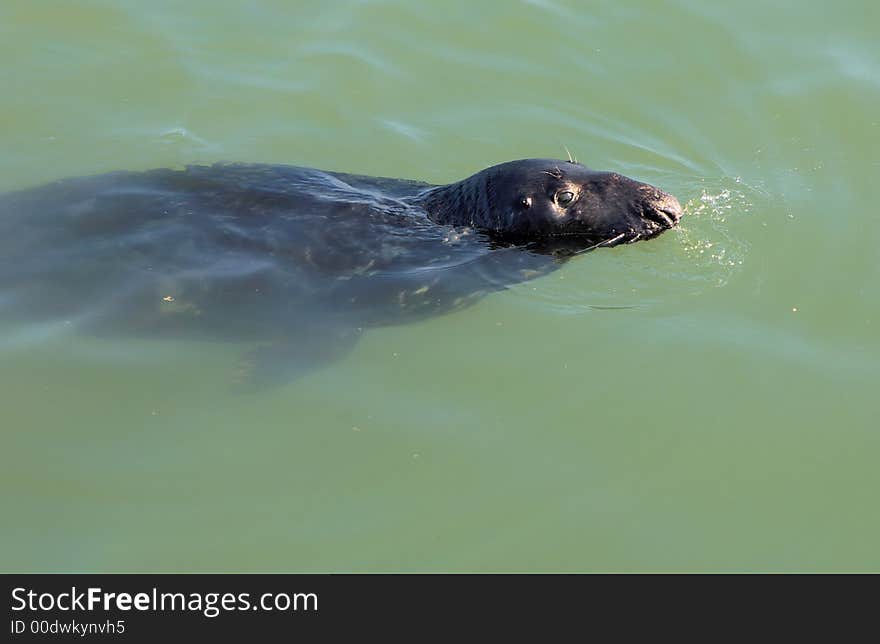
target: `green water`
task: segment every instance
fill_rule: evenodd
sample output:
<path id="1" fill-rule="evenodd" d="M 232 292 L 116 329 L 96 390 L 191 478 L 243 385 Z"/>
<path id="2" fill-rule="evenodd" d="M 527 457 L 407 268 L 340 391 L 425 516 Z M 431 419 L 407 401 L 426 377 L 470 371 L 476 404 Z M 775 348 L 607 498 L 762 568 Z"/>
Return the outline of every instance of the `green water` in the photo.
<path id="1" fill-rule="evenodd" d="M 586 164 L 651 182 L 678 196 L 687 209 L 680 229 L 647 243 L 596 251 L 547 277 L 488 297 L 468 310 L 416 324 L 371 330 L 346 360 L 283 388 L 247 395 L 229 393 L 240 346 L 56 337 L 35 332 L 0 337 L 0 571 L 529 571 L 880 570 L 878 383 L 880 379 L 880 234 L 876 188 L 880 165 L 880 13 L 874 3 L 668 1 L 389 2 L 68 2 L 1 0 L 0 13 L 0 191 L 67 176 L 222 160 L 294 163 L 334 170 L 448 182 L 494 163 L 521 157 L 564 156 L 564 144 Z"/>

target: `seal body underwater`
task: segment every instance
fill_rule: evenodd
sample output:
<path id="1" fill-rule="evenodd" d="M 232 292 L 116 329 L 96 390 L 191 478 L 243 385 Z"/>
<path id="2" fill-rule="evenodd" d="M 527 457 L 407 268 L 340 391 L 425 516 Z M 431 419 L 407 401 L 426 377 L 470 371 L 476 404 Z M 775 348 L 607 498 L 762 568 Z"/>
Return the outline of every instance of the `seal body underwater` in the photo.
<path id="1" fill-rule="evenodd" d="M 650 185 L 610 172 L 599 172 L 570 161 L 527 159 L 495 165 L 451 185 L 433 185 L 417 181 L 363 176 L 293 166 L 230 164 L 107 174 L 60 181 L 0 196 L 0 322 L 56 324 L 70 330 L 163 337 L 196 337 L 260 342 L 265 348 L 251 355 L 254 381 L 286 381 L 346 354 L 365 327 L 404 323 L 462 308 L 491 292 L 553 271 L 573 256 L 601 246 L 613 246 L 653 237 L 676 225 L 682 211 L 677 199 Z"/>

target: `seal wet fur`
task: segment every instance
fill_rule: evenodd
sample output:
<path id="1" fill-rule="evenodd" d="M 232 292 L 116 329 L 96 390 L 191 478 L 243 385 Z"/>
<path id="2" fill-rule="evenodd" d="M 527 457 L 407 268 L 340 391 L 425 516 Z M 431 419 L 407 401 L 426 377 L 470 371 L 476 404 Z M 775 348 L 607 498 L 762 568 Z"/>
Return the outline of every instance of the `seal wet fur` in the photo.
<path id="1" fill-rule="evenodd" d="M 251 354 L 254 381 L 286 381 L 345 355 L 366 327 L 403 323 L 463 308 L 486 294 L 550 272 L 575 255 L 600 246 L 611 246 L 651 238 L 676 225 L 682 213 L 677 200 L 659 189 L 612 172 L 598 172 L 567 160 L 527 159 L 495 165 L 458 182 L 439 186 L 416 181 L 346 174 L 293 166 L 228 164 L 109 174 L 65 180 L 0 196 L 0 322 L 62 322 L 72 330 L 163 337 L 192 337 L 260 342 L 264 347 Z"/>

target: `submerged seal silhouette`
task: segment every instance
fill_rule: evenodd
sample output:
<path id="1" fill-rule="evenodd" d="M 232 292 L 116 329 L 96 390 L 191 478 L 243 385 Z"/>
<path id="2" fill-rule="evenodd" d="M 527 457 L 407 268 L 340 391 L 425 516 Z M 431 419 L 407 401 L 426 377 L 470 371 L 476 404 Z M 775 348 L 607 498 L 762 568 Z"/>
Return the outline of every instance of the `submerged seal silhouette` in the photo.
<path id="1" fill-rule="evenodd" d="M 249 355 L 254 381 L 285 381 L 345 354 L 365 327 L 402 323 L 464 307 L 488 293 L 551 272 L 573 256 L 590 250 L 651 238 L 675 226 L 683 213 L 677 200 L 657 188 L 611 172 L 598 172 L 571 161 L 527 158 L 490 167 L 458 182 L 440 186 L 409 180 L 362 176 L 293 166 L 229 164 L 109 174 L 65 180 L 0 196 L 0 321 L 58 324 L 58 328 L 164 336 L 251 340 L 264 344 Z"/>

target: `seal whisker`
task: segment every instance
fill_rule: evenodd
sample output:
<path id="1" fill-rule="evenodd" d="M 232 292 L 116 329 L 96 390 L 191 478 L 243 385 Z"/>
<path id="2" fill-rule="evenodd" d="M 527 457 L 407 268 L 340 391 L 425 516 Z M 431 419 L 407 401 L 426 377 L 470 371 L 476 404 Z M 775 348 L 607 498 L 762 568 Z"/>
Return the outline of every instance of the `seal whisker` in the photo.
<path id="1" fill-rule="evenodd" d="M 567 154 L 570 163 L 574 163 L 576 162 L 575 158 L 574 160 L 570 151 L 565 144 L 563 144 L 563 148 L 564 148 Z"/>
<path id="2" fill-rule="evenodd" d="M 573 254 L 578 255 L 594 250 L 598 248 L 618 241 L 626 235 L 626 233 L 621 233 L 616 236 L 608 239 L 607 239 L 596 244 L 580 250 Z"/>

